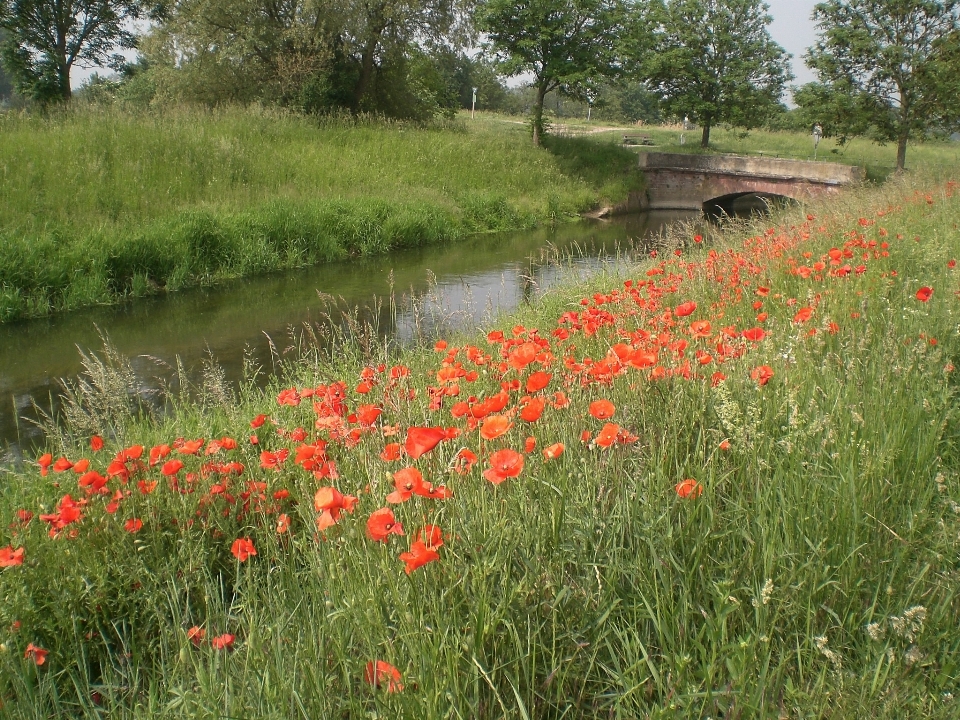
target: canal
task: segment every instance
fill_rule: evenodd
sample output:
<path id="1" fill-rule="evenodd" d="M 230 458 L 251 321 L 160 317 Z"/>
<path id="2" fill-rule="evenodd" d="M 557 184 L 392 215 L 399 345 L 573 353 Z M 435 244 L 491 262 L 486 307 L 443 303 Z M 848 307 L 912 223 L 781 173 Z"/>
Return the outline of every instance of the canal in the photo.
<path id="1" fill-rule="evenodd" d="M 484 320 L 534 298 L 570 273 L 590 274 L 611 263 L 631 261 L 669 224 L 698 217 L 690 212 L 657 212 L 618 218 L 606 222 L 588 221 L 529 231 L 475 236 L 454 244 L 423 248 L 227 283 L 214 287 L 131 301 L 123 305 L 82 310 L 43 319 L 0 326 L 0 465 L 17 464 L 22 454 L 30 456 L 43 441 L 36 408 L 55 417 L 58 412 L 62 379 L 75 379 L 83 370 L 80 352 L 101 352 L 101 335 L 132 363 L 139 391 L 146 396 L 172 381 L 178 361 L 192 378 L 200 375 L 204 362 L 215 361 L 232 384 L 242 377 L 245 358 L 270 372 L 279 353 L 289 346 L 292 333 L 306 324 L 329 323 L 332 297 L 340 308 L 351 307 L 376 326 L 380 335 L 406 343 L 440 330 L 479 326 Z M 397 298 L 391 310 L 389 297 Z"/>

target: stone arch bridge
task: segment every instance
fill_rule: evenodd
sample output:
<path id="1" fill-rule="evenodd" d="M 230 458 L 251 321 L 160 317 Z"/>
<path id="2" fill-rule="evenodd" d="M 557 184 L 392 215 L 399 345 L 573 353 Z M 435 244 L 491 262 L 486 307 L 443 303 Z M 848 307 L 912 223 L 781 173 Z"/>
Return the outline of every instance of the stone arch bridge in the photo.
<path id="1" fill-rule="evenodd" d="M 845 186 L 857 184 L 865 178 L 864 168 L 833 163 L 723 155 L 702 155 L 671 153 L 639 153 L 639 167 L 646 177 L 646 190 L 632 194 L 626 206 L 618 209 L 630 211 L 645 210 L 702 210 L 711 205 L 723 207 L 744 196 L 781 197 L 801 202 L 821 196 L 837 194 Z"/>

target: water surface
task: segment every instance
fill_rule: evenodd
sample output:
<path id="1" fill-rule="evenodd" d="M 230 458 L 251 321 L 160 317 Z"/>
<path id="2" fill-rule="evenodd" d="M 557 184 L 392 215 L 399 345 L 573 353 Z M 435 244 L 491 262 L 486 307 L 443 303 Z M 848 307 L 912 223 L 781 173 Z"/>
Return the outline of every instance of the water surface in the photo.
<path id="1" fill-rule="evenodd" d="M 694 217 L 689 213 L 666 212 L 637 215 L 606 222 L 585 222 L 537 230 L 471 237 L 464 241 L 227 283 L 218 286 L 133 301 L 123 305 L 82 310 L 43 319 L 0 326 L 0 462 L 17 461 L 21 448 L 31 448 L 43 440 L 35 424 L 34 402 L 47 411 L 56 412 L 60 378 L 75 378 L 82 370 L 79 349 L 100 352 L 102 332 L 132 363 L 143 391 L 159 387 L 179 359 L 189 373 L 198 374 L 205 359 L 213 357 L 231 383 L 240 379 L 245 355 L 269 371 L 276 355 L 288 347 L 291 329 L 325 321 L 332 305 L 321 295 L 334 296 L 342 306 L 355 306 L 378 327 L 378 333 L 407 342 L 441 322 L 450 327 L 475 327 L 497 311 L 509 309 L 540 294 L 572 267 L 584 275 L 641 249 L 669 223 Z M 568 258 L 564 269 L 552 260 L 558 253 Z M 390 294 L 397 298 L 396 313 L 389 309 Z"/>

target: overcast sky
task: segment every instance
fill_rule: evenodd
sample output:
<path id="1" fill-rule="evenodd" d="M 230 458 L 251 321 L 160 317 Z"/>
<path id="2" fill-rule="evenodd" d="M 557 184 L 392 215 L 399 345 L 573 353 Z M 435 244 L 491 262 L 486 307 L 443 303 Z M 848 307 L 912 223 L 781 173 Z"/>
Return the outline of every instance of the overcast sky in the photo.
<path id="1" fill-rule="evenodd" d="M 817 0 L 766 0 L 770 7 L 770 13 L 773 18 L 771 29 L 771 35 L 786 51 L 792 55 L 793 71 L 796 77 L 794 84 L 800 85 L 815 79 L 814 75 L 803 63 L 802 56 L 815 40 L 815 27 L 810 17 Z M 71 84 L 76 88 L 95 71 L 78 69 L 72 73 Z M 110 73 L 100 69 L 101 74 Z"/>
<path id="2" fill-rule="evenodd" d="M 770 14 L 774 18 L 770 30 L 773 39 L 792 55 L 793 69 L 795 77 L 794 84 L 801 85 L 815 79 L 814 75 L 804 64 L 802 56 L 815 42 L 815 25 L 810 18 L 817 0 L 766 0 L 770 7 Z"/>

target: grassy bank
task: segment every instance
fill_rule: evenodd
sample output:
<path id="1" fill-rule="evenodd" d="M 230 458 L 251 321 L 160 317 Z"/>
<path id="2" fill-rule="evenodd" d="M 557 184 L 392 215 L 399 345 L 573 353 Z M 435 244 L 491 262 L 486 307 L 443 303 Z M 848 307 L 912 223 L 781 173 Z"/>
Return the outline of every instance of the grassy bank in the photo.
<path id="1" fill-rule="evenodd" d="M 960 691 L 960 466 L 956 388 L 960 200 L 951 184 L 906 179 L 705 239 L 676 237 L 643 266 L 554 290 L 483 335 L 449 338 L 435 347 L 401 351 L 356 339 L 327 350 L 310 350 L 265 392 L 248 385 L 235 394 L 211 372 L 198 400 L 171 398 L 173 412 L 161 421 L 131 418 L 121 362 L 68 403 L 70 421 L 41 467 L 4 477 L 0 499 L 0 665 L 0 699 L 8 717 L 323 717 L 486 718 L 635 717 L 956 718 Z M 91 450 L 91 434 L 107 438 L 104 450 Z"/>
<path id="2" fill-rule="evenodd" d="M 619 125 L 596 121 L 589 122 L 574 118 L 561 118 L 554 121 L 554 130 L 561 135 L 588 138 L 596 143 L 620 145 L 624 134 L 647 135 L 654 146 L 633 146 L 633 151 L 681 152 L 686 153 L 724 153 L 808 160 L 815 160 L 812 136 L 796 132 L 757 130 L 745 131 L 736 128 L 720 127 L 712 129 L 710 148 L 700 149 L 700 133 L 698 129 L 682 132 L 678 126 L 651 126 Z M 853 138 L 841 145 L 833 138 L 826 138 L 818 145 L 816 160 L 866 167 L 868 181 L 884 181 L 894 172 L 896 163 L 896 144 L 881 145 L 867 139 Z M 908 147 L 907 169 L 930 169 L 948 170 L 960 164 L 960 143 L 932 139 L 925 142 L 911 141 Z M 485 113 L 479 120 L 492 125 L 510 125 L 517 121 L 513 118 Z"/>
<path id="3" fill-rule="evenodd" d="M 0 322 L 250 275 L 397 248 L 454 240 L 468 233 L 520 228 L 568 219 L 604 200 L 621 199 L 639 183 L 628 152 L 561 141 L 545 152 L 532 149 L 523 128 L 452 125 L 425 128 L 373 122 L 325 121 L 258 110 L 182 110 L 136 115 L 82 109 L 45 118 L 10 114 L 0 116 Z"/>

